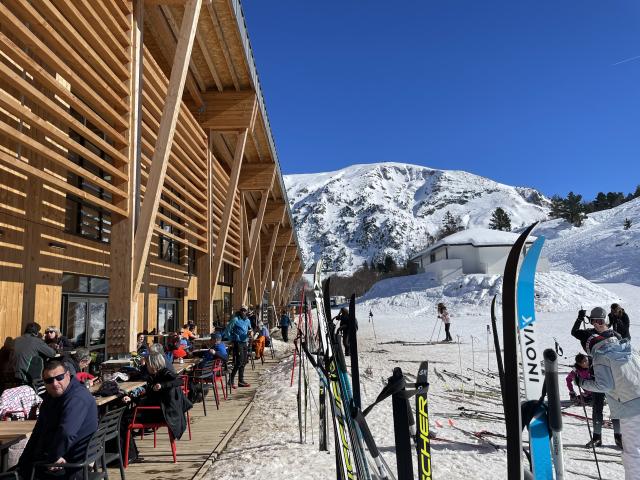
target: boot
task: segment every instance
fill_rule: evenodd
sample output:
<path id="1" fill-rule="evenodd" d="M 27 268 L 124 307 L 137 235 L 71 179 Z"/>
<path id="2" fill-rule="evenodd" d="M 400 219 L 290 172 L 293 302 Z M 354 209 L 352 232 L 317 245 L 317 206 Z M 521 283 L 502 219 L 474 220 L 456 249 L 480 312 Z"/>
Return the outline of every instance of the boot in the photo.
<path id="1" fill-rule="evenodd" d="M 615 443 L 619 448 L 623 449 L 622 437 L 620 433 L 614 433 L 614 439 Z"/>
<path id="2" fill-rule="evenodd" d="M 587 448 L 597 447 L 601 447 L 602 443 L 601 434 L 593 434 L 592 440 L 591 440 L 584 446 Z"/>

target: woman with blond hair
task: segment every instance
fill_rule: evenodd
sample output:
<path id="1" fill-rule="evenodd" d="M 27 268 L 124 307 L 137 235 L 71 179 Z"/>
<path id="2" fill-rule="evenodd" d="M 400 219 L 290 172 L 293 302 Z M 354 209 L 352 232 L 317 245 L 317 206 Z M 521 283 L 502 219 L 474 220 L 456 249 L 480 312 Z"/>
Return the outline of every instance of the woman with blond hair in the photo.
<path id="1" fill-rule="evenodd" d="M 73 348 L 73 346 L 70 341 L 66 337 L 62 335 L 58 327 L 54 326 L 48 326 L 45 330 L 44 340 L 47 345 L 55 350 L 59 352 Z"/>

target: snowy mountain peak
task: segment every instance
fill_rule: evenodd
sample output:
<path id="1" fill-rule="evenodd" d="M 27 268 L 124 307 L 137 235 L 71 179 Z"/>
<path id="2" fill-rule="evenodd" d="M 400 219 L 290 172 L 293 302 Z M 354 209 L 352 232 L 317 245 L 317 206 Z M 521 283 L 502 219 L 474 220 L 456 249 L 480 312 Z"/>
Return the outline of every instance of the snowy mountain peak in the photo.
<path id="1" fill-rule="evenodd" d="M 306 266 L 322 257 L 329 271 L 353 271 L 362 265 L 364 261 L 382 261 L 385 255 L 391 255 L 398 264 L 403 264 L 411 254 L 425 247 L 429 238 L 437 233 L 446 211 L 459 216 L 466 227 L 487 227 L 495 207 L 501 207 L 510 215 L 513 228 L 546 218 L 550 201 L 535 189 L 509 186 L 464 171 L 442 170 L 402 163 L 388 162 L 355 165 L 331 172 L 312 174 L 289 175 L 284 178 Z"/>

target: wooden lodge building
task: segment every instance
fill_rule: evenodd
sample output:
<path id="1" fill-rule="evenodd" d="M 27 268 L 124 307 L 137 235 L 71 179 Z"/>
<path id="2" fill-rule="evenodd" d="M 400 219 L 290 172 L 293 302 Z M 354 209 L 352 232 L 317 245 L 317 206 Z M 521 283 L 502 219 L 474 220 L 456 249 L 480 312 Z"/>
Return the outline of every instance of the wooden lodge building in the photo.
<path id="1" fill-rule="evenodd" d="M 189 320 L 196 322 L 199 333 L 206 334 L 242 304 L 268 304 L 276 307 L 288 303 L 292 287 L 302 274 L 302 264 L 280 169 L 239 0 L 4 0 L 0 2 L 0 341 L 20 335 L 26 322 L 37 321 L 43 328 L 54 324 L 79 345 L 111 354 L 134 350 L 136 331 L 174 331 Z"/>

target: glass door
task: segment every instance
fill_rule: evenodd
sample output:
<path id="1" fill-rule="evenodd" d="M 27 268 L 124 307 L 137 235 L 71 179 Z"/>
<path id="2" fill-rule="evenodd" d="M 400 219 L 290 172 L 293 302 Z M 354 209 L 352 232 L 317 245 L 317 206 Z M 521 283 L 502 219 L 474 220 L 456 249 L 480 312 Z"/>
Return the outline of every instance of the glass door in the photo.
<path id="1" fill-rule="evenodd" d="M 177 332 L 178 322 L 178 302 L 174 300 L 158 299 L 158 331 L 166 333 L 173 332 Z"/>
<path id="2" fill-rule="evenodd" d="M 104 360 L 106 344 L 107 297 L 84 297 L 67 295 L 63 313 L 65 317 L 63 322 L 66 335 L 76 348 L 81 347 L 86 347 L 91 351 L 94 358 L 94 363 L 98 364 Z"/>

